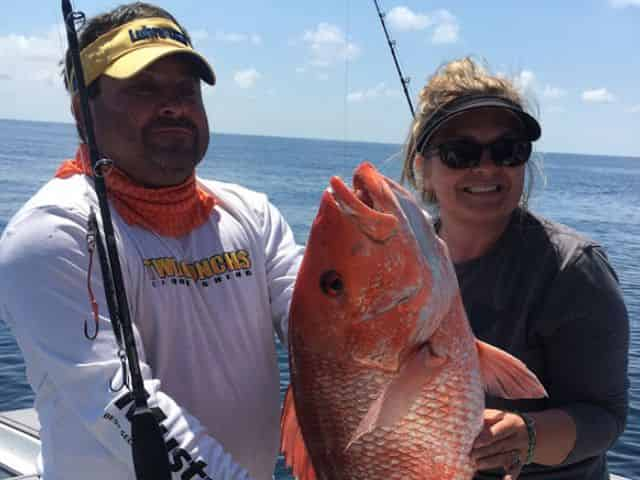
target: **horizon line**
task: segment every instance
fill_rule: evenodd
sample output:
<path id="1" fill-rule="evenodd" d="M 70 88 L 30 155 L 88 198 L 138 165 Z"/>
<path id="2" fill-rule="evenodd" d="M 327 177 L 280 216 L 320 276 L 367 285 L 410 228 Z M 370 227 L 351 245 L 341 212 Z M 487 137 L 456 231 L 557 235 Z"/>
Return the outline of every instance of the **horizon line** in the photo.
<path id="1" fill-rule="evenodd" d="M 219 131 L 210 131 L 210 134 L 215 135 L 244 136 L 250 137 L 271 138 L 299 140 L 318 142 L 330 142 L 343 143 L 380 145 L 402 147 L 404 143 L 382 142 L 367 140 L 349 140 L 329 138 L 275 135 L 271 135 L 254 133 L 242 133 Z M 569 152 L 539 151 L 534 150 L 534 153 L 545 155 L 574 155 L 590 157 L 601 157 L 622 158 L 635 159 L 640 160 L 640 155 L 624 155 L 598 154 L 579 152 Z M 0 117 L 0 121 L 13 122 L 36 123 L 64 125 L 74 126 L 73 122 L 24 119 L 8 118 Z"/>

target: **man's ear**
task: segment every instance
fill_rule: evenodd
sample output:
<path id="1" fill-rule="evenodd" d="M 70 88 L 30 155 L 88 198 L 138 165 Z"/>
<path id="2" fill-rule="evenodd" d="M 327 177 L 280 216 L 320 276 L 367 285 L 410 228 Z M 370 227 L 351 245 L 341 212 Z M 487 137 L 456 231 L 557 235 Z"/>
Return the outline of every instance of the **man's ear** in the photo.
<path id="1" fill-rule="evenodd" d="M 80 97 L 80 95 L 76 93 L 77 94 L 72 95 L 70 108 L 73 116 L 75 120 L 76 126 L 82 140 L 86 143 L 87 139 L 85 133 Z"/>
<path id="2" fill-rule="evenodd" d="M 79 122 L 80 112 L 81 108 L 79 94 L 75 94 L 71 96 L 71 102 L 70 106 L 71 112 L 77 124 Z"/>

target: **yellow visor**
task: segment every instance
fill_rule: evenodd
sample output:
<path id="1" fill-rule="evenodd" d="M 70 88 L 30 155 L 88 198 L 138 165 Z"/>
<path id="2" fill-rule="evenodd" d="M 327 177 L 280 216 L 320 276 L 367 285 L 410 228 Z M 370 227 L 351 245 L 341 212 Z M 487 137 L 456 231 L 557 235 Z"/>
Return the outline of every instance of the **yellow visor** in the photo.
<path id="1" fill-rule="evenodd" d="M 169 55 L 184 54 L 188 55 L 194 62 L 198 66 L 201 78 L 210 85 L 215 84 L 215 73 L 205 58 L 194 50 L 187 38 L 177 25 L 168 19 L 155 17 L 134 20 L 104 34 L 99 37 L 81 51 L 81 60 L 86 85 L 89 85 L 102 74 L 119 79 L 125 79 L 133 76 L 154 62 Z M 76 90 L 74 81 L 71 89 Z"/>

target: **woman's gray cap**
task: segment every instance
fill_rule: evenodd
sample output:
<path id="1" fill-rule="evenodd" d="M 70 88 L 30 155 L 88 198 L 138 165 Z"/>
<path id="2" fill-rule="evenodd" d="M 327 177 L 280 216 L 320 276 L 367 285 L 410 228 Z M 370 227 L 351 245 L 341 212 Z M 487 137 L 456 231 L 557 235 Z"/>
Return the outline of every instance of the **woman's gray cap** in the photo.
<path id="1" fill-rule="evenodd" d="M 507 110 L 513 112 L 521 120 L 524 130 L 525 139 L 529 141 L 534 141 L 539 139 L 541 135 L 541 129 L 539 124 L 536 119 L 524 111 L 520 105 L 504 97 L 491 95 L 464 95 L 449 102 L 436 110 L 426 121 L 422 130 L 417 137 L 416 144 L 416 152 L 422 152 L 424 148 L 437 130 L 454 117 L 471 110 L 483 108 L 498 108 Z"/>

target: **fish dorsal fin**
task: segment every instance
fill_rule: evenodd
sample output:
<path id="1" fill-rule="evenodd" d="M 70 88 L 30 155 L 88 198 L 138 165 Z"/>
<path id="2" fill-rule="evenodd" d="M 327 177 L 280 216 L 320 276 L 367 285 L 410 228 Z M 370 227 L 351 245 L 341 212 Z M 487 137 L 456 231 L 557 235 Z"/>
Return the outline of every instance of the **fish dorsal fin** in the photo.
<path id="1" fill-rule="evenodd" d="M 281 438 L 280 449 L 284 456 L 286 464 L 292 468 L 294 476 L 299 480 L 316 480 L 316 475 L 302 435 L 296 413 L 292 388 L 289 385 L 284 401 L 281 419 Z"/>
<path id="2" fill-rule="evenodd" d="M 535 398 L 540 398 L 548 396 L 546 391 L 534 373 L 529 370 L 523 362 L 504 351 L 480 340 L 476 340 L 482 378 L 487 392 L 494 396 L 510 399 Z"/>
<path id="3" fill-rule="evenodd" d="M 428 343 L 409 358 L 401 369 L 398 375 L 387 384 L 377 399 L 373 402 L 352 436 L 345 449 L 348 450 L 352 444 L 368 433 L 379 427 L 387 427 L 391 426 L 408 414 L 410 408 L 424 385 L 438 375 L 447 361 L 447 356 L 436 356 Z"/>

